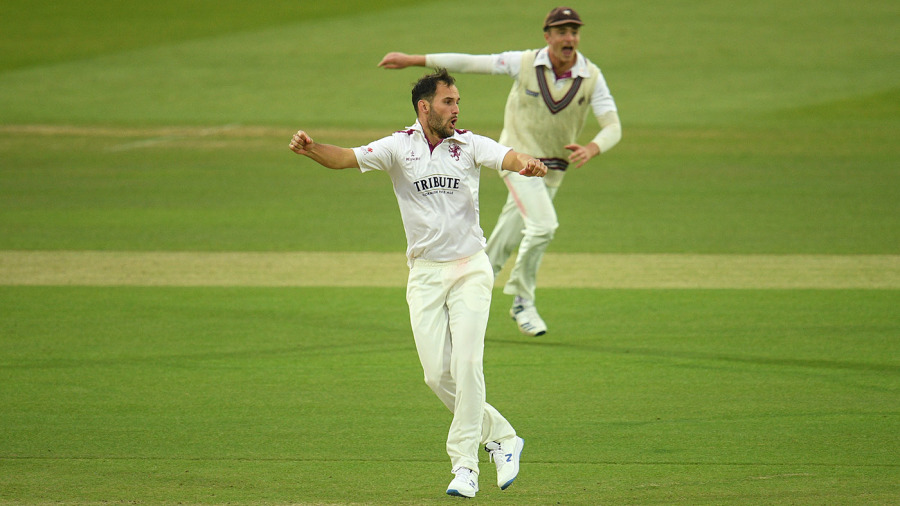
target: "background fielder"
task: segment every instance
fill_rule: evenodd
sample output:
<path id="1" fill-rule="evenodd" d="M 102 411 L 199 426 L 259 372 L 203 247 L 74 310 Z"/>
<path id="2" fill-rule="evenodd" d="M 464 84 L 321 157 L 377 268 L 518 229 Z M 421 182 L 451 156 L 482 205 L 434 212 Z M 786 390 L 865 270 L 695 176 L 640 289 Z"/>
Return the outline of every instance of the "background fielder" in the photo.
<path id="1" fill-rule="evenodd" d="M 548 327 L 535 308 L 537 274 L 544 254 L 559 226 L 553 201 L 570 162 L 580 167 L 591 158 L 609 150 L 621 139 L 621 128 L 615 103 L 600 69 L 577 50 L 583 22 L 572 8 L 558 7 L 548 13 L 542 25 L 547 46 L 539 50 L 511 51 L 490 55 L 473 55 L 454 53 L 411 55 L 396 52 L 388 53 L 378 65 L 385 68 L 398 69 L 414 65 L 445 67 L 452 71 L 489 74 L 506 74 L 515 80 L 506 103 L 503 129 L 499 141 L 516 149 L 539 157 L 551 170 L 543 180 L 528 179 L 514 174 L 502 173 L 509 195 L 486 247 L 495 275 L 499 273 L 512 253 L 518 248 L 516 260 L 503 293 L 515 296 L 510 313 L 522 333 L 534 336 L 545 334 Z M 575 144 L 591 109 L 602 129 L 586 146 Z"/>
<path id="2" fill-rule="evenodd" d="M 410 270 L 407 293 L 411 324 L 426 383 L 453 414 L 446 447 L 455 477 L 447 488 L 447 494 L 473 497 L 478 489 L 478 449 L 483 443 L 497 466 L 497 485 L 506 490 L 518 474 L 520 456 L 524 443 L 510 424 L 493 406 L 487 404 L 482 362 L 494 277 L 484 248 L 486 242 L 479 224 L 478 203 L 479 167 L 516 172 L 523 177 L 546 175 L 547 167 L 533 157 L 516 152 L 488 138 L 455 128 L 459 112 L 459 93 L 446 69 L 421 78 L 412 90 L 412 101 L 418 117 L 415 124 L 390 136 L 353 149 L 317 143 L 303 130 L 294 135 L 289 148 L 331 169 L 359 168 L 361 172 L 383 170 L 391 177 L 407 239 L 407 254 Z"/>

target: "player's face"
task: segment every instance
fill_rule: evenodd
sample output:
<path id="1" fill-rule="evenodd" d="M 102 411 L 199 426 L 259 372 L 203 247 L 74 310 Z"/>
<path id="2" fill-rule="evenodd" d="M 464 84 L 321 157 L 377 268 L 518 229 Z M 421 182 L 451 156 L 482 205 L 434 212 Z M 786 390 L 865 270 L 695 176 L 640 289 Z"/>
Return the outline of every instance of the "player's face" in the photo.
<path id="1" fill-rule="evenodd" d="M 441 138 L 447 138 L 453 135 L 459 112 L 458 104 L 460 100 L 459 92 L 455 86 L 448 86 L 442 83 L 438 83 L 435 95 L 428 113 L 427 120 L 429 128 L 437 135 Z"/>
<path id="2" fill-rule="evenodd" d="M 551 61 L 555 68 L 561 68 L 565 71 L 573 66 L 577 59 L 576 52 L 580 40 L 579 29 L 579 25 L 561 25 L 563 26 L 551 27 L 544 33 L 546 41 L 548 45 Z"/>

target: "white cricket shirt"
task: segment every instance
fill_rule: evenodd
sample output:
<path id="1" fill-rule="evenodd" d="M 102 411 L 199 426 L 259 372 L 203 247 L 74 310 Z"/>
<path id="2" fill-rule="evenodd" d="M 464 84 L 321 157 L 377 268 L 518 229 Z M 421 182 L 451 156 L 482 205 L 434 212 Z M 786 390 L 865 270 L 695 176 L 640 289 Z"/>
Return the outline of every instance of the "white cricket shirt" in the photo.
<path id="1" fill-rule="evenodd" d="M 432 261 L 453 261 L 471 256 L 483 249 L 486 242 L 479 218 L 479 197 L 480 165 L 500 171 L 505 156 L 511 149 L 489 138 L 464 130 L 459 130 L 431 149 L 418 120 L 414 125 L 368 144 L 353 149 L 361 171 L 380 170 L 387 172 L 392 181 L 407 239 L 407 257 L 411 266 L 413 260 L 419 258 Z"/>

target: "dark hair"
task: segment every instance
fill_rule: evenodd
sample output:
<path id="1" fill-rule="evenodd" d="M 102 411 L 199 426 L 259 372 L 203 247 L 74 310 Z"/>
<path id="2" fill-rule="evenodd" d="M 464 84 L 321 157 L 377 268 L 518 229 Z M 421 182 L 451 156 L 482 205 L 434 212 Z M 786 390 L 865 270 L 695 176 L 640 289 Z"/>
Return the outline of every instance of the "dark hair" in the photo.
<path id="1" fill-rule="evenodd" d="M 433 100 L 436 93 L 438 83 L 443 83 L 448 87 L 454 85 L 455 80 L 448 72 L 446 68 L 435 68 L 433 73 L 425 75 L 414 84 L 412 91 L 412 104 L 417 115 L 418 113 L 418 101 L 424 99 L 430 103 Z"/>

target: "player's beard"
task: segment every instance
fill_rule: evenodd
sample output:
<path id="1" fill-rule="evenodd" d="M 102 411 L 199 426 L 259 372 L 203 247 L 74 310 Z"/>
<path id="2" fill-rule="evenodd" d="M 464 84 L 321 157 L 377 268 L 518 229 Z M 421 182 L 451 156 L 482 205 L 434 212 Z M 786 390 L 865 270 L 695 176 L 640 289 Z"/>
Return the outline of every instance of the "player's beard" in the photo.
<path id="1" fill-rule="evenodd" d="M 434 109 L 430 109 L 427 119 L 429 128 L 438 136 L 443 139 L 451 137 L 454 133 L 454 127 L 451 122 L 452 118 L 447 118 L 446 120 L 434 111 Z"/>

